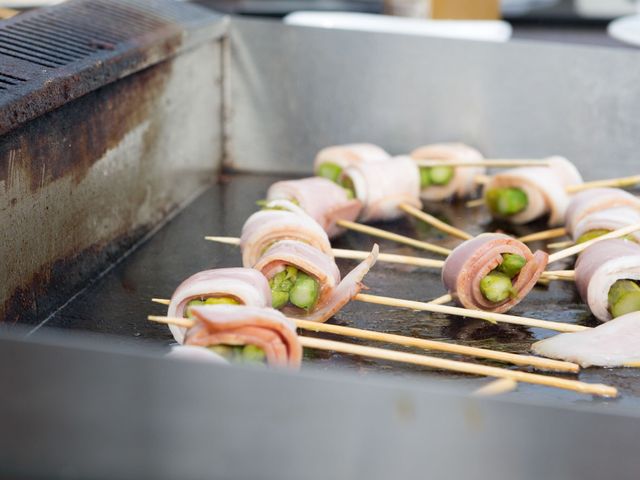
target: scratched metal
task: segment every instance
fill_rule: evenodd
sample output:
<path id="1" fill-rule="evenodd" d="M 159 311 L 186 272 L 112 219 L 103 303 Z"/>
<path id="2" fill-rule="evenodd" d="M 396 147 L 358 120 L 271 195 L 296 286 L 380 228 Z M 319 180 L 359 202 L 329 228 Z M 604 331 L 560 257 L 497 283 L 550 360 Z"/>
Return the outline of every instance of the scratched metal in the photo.
<path id="1" fill-rule="evenodd" d="M 238 248 L 204 241 L 204 235 L 237 236 L 245 219 L 256 209 L 255 201 L 261 199 L 270 184 L 281 177 L 270 176 L 238 175 L 223 178 L 218 185 L 208 190 L 155 235 L 48 320 L 45 327 L 84 330 L 112 335 L 125 341 L 133 337 L 140 341 L 169 345 L 173 341 L 166 327 L 146 321 L 146 314 L 165 314 L 166 308 L 150 302 L 151 297 L 169 297 L 176 286 L 189 275 L 207 268 L 239 266 L 242 260 Z M 353 302 L 331 320 L 337 324 L 402 334 L 526 354 L 531 343 L 554 333 L 545 330 L 503 325 L 492 325 L 482 321 Z M 437 377 L 471 389 L 486 383 L 485 379 L 333 353 L 306 350 L 304 363 L 324 370 L 343 369 L 365 376 L 378 371 L 396 377 L 433 379 Z M 520 384 L 517 392 L 508 395 L 514 398 L 542 397 L 564 403 L 597 403 L 604 408 L 610 404 L 640 406 L 640 371 L 612 369 L 585 369 L 579 376 L 580 380 L 615 385 L 623 394 L 618 400 L 605 400 L 549 388 Z M 438 272 L 419 268 L 378 263 L 365 279 L 370 293 L 417 300 L 429 300 L 444 293 Z M 556 282 L 547 288 L 537 288 L 511 313 L 592 326 L 597 324 L 580 300 L 571 283 Z M 449 222 L 474 234 L 498 228 L 481 209 L 473 210 L 453 205 L 431 204 L 427 208 Z M 411 219 L 382 225 L 391 230 L 450 247 L 459 243 Z M 369 249 L 375 241 L 364 235 L 349 232 L 334 243 L 337 248 Z M 375 240 L 383 252 L 436 257 L 392 242 Z M 338 260 L 343 274 L 355 265 L 352 261 Z M 518 229 L 519 234 L 544 228 L 542 224 Z M 435 356 L 463 359 L 463 357 L 430 353 Z M 505 366 L 495 362 L 481 361 L 487 365 Z"/>

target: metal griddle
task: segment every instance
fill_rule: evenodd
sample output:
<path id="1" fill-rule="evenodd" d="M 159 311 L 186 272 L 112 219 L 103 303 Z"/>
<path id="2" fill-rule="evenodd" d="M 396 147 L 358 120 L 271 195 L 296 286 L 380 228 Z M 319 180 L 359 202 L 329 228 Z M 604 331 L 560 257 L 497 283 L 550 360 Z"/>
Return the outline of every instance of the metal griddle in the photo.
<path id="1" fill-rule="evenodd" d="M 238 235 L 246 218 L 257 209 L 255 202 L 264 197 L 269 184 L 283 177 L 246 175 L 226 176 L 107 273 L 31 332 L 36 338 L 47 329 L 73 329 L 168 345 L 174 341 L 166 327 L 148 322 L 145 317 L 150 314 L 166 314 L 166 308 L 149 302 L 152 297 L 168 298 L 182 280 L 203 269 L 238 266 L 242 263 L 239 248 L 205 241 L 204 235 Z M 519 353 L 528 353 L 531 343 L 555 334 L 551 331 L 508 325 L 492 325 L 483 321 L 353 302 L 331 320 L 337 324 Z M 483 384 L 486 379 L 340 354 L 306 350 L 304 368 L 316 368 L 324 370 L 343 369 L 357 375 L 366 375 L 378 372 L 393 376 L 448 379 L 470 390 Z M 511 397 L 551 399 L 561 404 L 592 402 L 603 406 L 612 403 L 640 407 L 640 372 L 636 369 L 592 369 L 583 370 L 578 379 L 589 382 L 610 384 L 620 388 L 621 399 L 609 401 L 543 387 L 521 384 Z M 415 300 L 430 300 L 445 293 L 437 270 L 378 263 L 366 278 L 365 283 L 372 293 Z M 532 317 L 594 326 L 598 324 L 581 301 L 571 283 L 555 282 L 547 288 L 538 287 L 510 313 Z M 475 234 L 506 226 L 490 223 L 490 218 L 482 209 L 470 210 L 460 205 L 434 204 L 427 208 L 453 224 Z M 460 242 L 418 222 L 405 220 L 379 225 L 384 228 L 452 248 Z M 365 235 L 349 232 L 333 243 L 337 248 L 370 249 L 375 240 Z M 431 254 L 383 240 L 379 242 L 382 252 L 438 258 Z M 519 234 L 545 229 L 543 222 L 519 229 Z M 338 260 L 343 275 L 355 265 L 354 261 Z M 469 358 L 429 352 L 430 355 L 469 360 Z M 483 362 L 508 367 L 501 362 Z M 562 269 L 561 262 L 553 268 Z"/>

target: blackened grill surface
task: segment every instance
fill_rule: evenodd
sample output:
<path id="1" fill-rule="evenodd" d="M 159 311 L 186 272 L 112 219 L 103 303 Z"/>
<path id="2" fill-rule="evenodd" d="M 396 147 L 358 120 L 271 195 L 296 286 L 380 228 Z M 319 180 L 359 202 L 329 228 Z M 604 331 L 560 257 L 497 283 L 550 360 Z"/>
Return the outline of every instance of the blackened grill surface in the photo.
<path id="1" fill-rule="evenodd" d="M 0 135 L 21 124 L 117 79 L 166 59 L 187 47 L 189 36 L 219 16 L 198 6 L 171 0 L 72 0 L 61 5 L 32 11 L 0 23 Z"/>
<path id="2" fill-rule="evenodd" d="M 173 341 L 166 326 L 151 323 L 146 320 L 148 314 L 166 314 L 166 307 L 151 303 L 152 296 L 168 298 L 183 279 L 202 269 L 242 265 L 239 248 L 205 241 L 204 235 L 238 236 L 245 219 L 257 209 L 255 202 L 263 197 L 269 185 L 282 177 L 269 176 L 237 175 L 224 179 L 205 193 L 145 243 L 50 318 L 42 328 L 34 331 L 35 336 L 45 328 L 85 330 L 123 338 L 168 345 Z M 505 325 L 492 325 L 481 321 L 352 302 L 331 321 L 337 324 L 370 329 L 519 353 L 527 353 L 531 342 L 552 335 L 550 331 Z M 614 385 L 621 390 L 621 399 L 604 400 L 548 388 L 521 384 L 518 391 L 507 395 L 516 398 L 545 397 L 564 403 L 596 402 L 604 408 L 610 403 L 639 407 L 640 403 L 640 371 L 636 369 L 595 369 L 585 369 L 579 376 L 580 380 Z M 365 279 L 370 293 L 417 300 L 429 300 L 444 294 L 438 271 L 378 263 Z M 325 352 L 311 352 L 306 350 L 304 364 L 327 370 L 341 367 L 361 376 L 376 372 L 397 376 L 409 376 L 416 380 L 432 378 L 444 379 L 467 386 L 470 390 L 486 383 L 485 379 Z M 582 303 L 572 284 L 554 281 L 548 289 L 537 288 L 511 313 L 533 317 L 596 326 L 597 322 Z M 449 222 L 474 234 L 497 229 L 482 210 L 432 203 L 428 208 Z M 388 229 L 453 248 L 459 243 L 411 219 L 381 225 Z M 364 235 L 349 232 L 333 244 L 339 248 L 370 249 L 375 240 Z M 377 241 L 383 252 L 434 257 L 426 253 L 386 241 Z M 542 223 L 517 230 L 518 234 L 545 229 Z M 356 264 L 350 261 L 338 260 L 343 275 Z M 474 362 L 468 357 L 447 356 Z M 482 361 L 499 367 L 504 364 Z M 436 356 L 446 356 L 435 352 L 427 353 Z"/>

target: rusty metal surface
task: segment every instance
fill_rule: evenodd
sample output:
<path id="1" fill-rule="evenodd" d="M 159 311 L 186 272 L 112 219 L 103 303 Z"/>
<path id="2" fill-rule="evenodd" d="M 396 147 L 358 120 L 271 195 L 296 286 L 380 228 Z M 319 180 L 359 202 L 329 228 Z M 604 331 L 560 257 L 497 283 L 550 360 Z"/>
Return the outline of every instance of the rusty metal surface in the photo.
<path id="1" fill-rule="evenodd" d="M 221 162 L 221 40 L 212 39 L 179 55 L 89 93 L 0 137 L 0 258 L 0 319 L 10 322 L 36 322 L 69 299 L 71 295 L 179 206 L 212 183 Z"/>
<path id="2" fill-rule="evenodd" d="M 240 175 L 230 177 L 207 191 L 146 243 L 50 319 L 44 328 L 83 330 L 111 335 L 118 339 L 168 345 L 173 340 L 166 327 L 146 321 L 146 315 L 166 313 L 166 308 L 149 302 L 152 297 L 168 297 L 184 278 L 206 268 L 236 266 L 242 264 L 238 248 L 203 241 L 205 235 L 238 235 L 245 219 L 256 209 L 255 201 L 263 197 L 269 185 L 280 177 L 268 176 Z M 508 325 L 492 325 L 482 321 L 405 310 L 353 302 L 331 320 L 339 324 L 441 340 L 452 340 L 463 344 L 520 353 L 526 352 L 533 341 L 549 336 L 553 332 Z M 621 390 L 622 396 L 616 400 L 605 400 L 543 387 L 521 384 L 517 391 L 505 397 L 516 399 L 538 399 L 566 405 L 590 405 L 600 409 L 640 406 L 640 371 L 636 369 L 592 369 L 583 370 L 579 377 L 583 381 L 613 384 Z M 433 380 L 438 379 L 470 391 L 484 383 L 484 379 L 332 353 L 306 351 L 305 365 L 324 371 L 345 370 L 361 376 L 383 373 L 396 378 Z M 365 280 L 372 293 L 417 300 L 428 300 L 444 294 L 438 271 L 378 263 Z M 537 288 L 512 312 L 516 314 L 593 326 L 597 324 L 579 298 L 572 284 L 555 282 L 548 288 Z M 480 210 L 470 210 L 460 206 L 432 204 L 428 208 L 450 222 L 474 234 L 499 228 Z M 410 219 L 384 225 L 391 230 L 453 247 L 458 243 Z M 364 235 L 349 233 L 334 243 L 339 248 L 369 249 L 375 241 Z M 382 252 L 424 255 L 416 250 L 386 241 L 380 241 Z M 354 266 L 353 262 L 340 260 L 339 265 L 343 273 Z M 519 234 L 544 228 L 541 224 L 518 229 Z M 45 330 L 35 329 L 36 337 Z"/>
<path id="3" fill-rule="evenodd" d="M 100 87 L 169 58 L 191 48 L 208 39 L 216 38 L 226 21 L 219 15 L 198 6 L 166 0 L 72 0 L 59 5 L 32 11 L 0 23 L 0 135 L 28 121 L 53 110 Z"/>

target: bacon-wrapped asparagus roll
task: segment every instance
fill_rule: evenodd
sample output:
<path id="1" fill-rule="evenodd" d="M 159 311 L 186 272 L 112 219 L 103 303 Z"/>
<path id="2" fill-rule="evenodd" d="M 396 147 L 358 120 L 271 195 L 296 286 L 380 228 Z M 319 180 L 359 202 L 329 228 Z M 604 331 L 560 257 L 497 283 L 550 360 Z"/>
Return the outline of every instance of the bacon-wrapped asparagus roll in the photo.
<path id="1" fill-rule="evenodd" d="M 367 163 L 372 163 L 389 160 L 391 156 L 381 148 L 372 144 L 363 143 L 361 144 L 352 144 L 333 146 L 322 149 L 316 156 L 314 164 L 314 173 L 321 177 L 327 178 L 332 181 L 337 182 L 343 170 L 349 166 Z"/>
<path id="2" fill-rule="evenodd" d="M 482 160 L 483 156 L 476 150 L 466 145 L 459 143 L 444 143 L 424 146 L 412 151 L 411 158 L 418 159 L 438 160 L 442 162 L 442 166 L 432 167 L 420 167 L 421 193 L 422 199 L 430 201 L 439 201 L 449 199 L 464 198 L 477 191 L 478 187 L 476 176 L 486 173 L 486 167 L 452 167 L 446 165 L 448 161 L 465 161 L 472 162 Z"/>
<path id="3" fill-rule="evenodd" d="M 297 336 L 295 324 L 276 309 L 231 305 L 205 305 L 192 307 L 195 323 L 193 327 L 188 329 L 185 336 L 185 345 L 207 347 L 233 363 L 265 363 L 269 366 L 299 368 L 302 357 L 302 348 Z"/>
<path id="4" fill-rule="evenodd" d="M 355 221 L 362 209 L 362 204 L 359 200 L 349 197 L 348 191 L 324 177 L 313 177 L 304 179 L 281 181 L 274 183 L 267 192 L 267 201 L 278 200 L 289 200 L 298 205 L 310 216 L 320 224 L 330 238 L 336 237 L 345 231 L 336 225 L 336 220 L 344 220 Z"/>
<path id="5" fill-rule="evenodd" d="M 488 207 L 493 216 L 507 220 L 514 224 L 524 224 L 548 215 L 548 222 L 551 227 L 564 224 L 565 215 L 570 199 L 569 195 L 566 190 L 568 186 L 582 183 L 582 178 L 576 167 L 563 157 L 552 157 L 548 159 L 552 165 L 548 167 L 525 167 L 506 170 L 493 176 L 490 182 L 485 186 L 484 197 Z"/>
<path id="6" fill-rule="evenodd" d="M 370 255 L 347 275 L 344 279 L 340 280 L 340 272 L 333 258 L 311 246 L 298 241 L 282 240 L 266 251 L 253 267 L 258 270 L 269 280 L 274 307 L 283 311 L 290 317 L 319 322 L 324 322 L 330 318 L 359 293 L 362 287 L 362 280 L 377 259 L 378 249 L 377 244 Z"/>
<path id="7" fill-rule="evenodd" d="M 576 285 L 582 298 L 588 305 L 592 313 L 600 320 L 604 322 L 630 312 L 640 310 L 640 247 L 637 243 L 620 239 L 604 240 L 595 244 L 586 249 L 577 260 L 575 268 Z"/>
<path id="8" fill-rule="evenodd" d="M 620 367 L 634 363 L 640 362 L 640 316 L 640 312 L 633 312 L 616 318 L 595 328 L 578 332 L 560 334 L 533 344 L 532 349 L 534 353 L 545 357 L 565 360 L 577 363 L 586 368 L 590 366 L 613 367 Z"/>
<path id="9" fill-rule="evenodd" d="M 341 184 L 353 193 L 353 195 L 363 203 L 363 209 L 360 216 L 360 221 L 367 222 L 394 220 L 405 214 L 399 207 L 403 202 L 418 208 L 423 208 L 420 199 L 420 177 L 419 170 L 413 159 L 407 156 L 398 156 L 388 161 L 364 164 L 350 167 L 344 170 L 341 177 Z"/>
<path id="10" fill-rule="evenodd" d="M 199 272 L 184 280 L 173 293 L 168 309 L 167 315 L 171 317 L 181 317 L 192 318 L 191 308 L 195 306 L 219 304 L 233 304 L 260 307 L 270 307 L 272 302 L 269 284 L 262 274 L 251 268 L 222 268 Z M 178 344 L 183 342 L 185 329 L 174 325 L 168 325 Z"/>
<path id="11" fill-rule="evenodd" d="M 329 256 L 333 255 L 328 235 L 319 224 L 299 207 L 287 200 L 275 200 L 267 203 L 266 208 L 251 215 L 244 224 L 241 235 L 241 243 L 243 266 L 248 267 L 253 267 L 264 252 L 278 241 L 288 239 L 306 243 L 320 250 Z"/>
<path id="12" fill-rule="evenodd" d="M 571 233 L 573 239 L 579 243 L 595 238 L 611 231 L 640 221 L 640 199 L 626 191 L 614 188 L 597 188 L 581 192 L 574 195 L 567 209 L 565 222 L 567 230 Z"/>
<path id="13" fill-rule="evenodd" d="M 453 250 L 445 262 L 442 272 L 442 280 L 449 293 L 466 308 L 502 313 L 507 311 L 520 302 L 534 286 L 547 265 L 548 255 L 540 250 L 533 254 L 525 244 L 506 235 L 500 234 L 481 234 L 473 239 L 466 241 Z"/>

